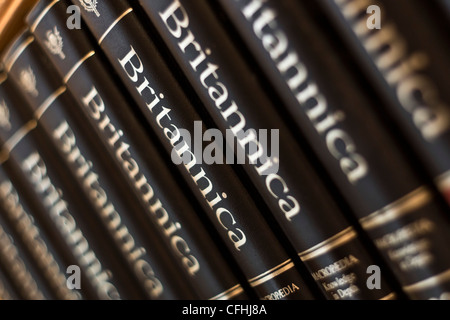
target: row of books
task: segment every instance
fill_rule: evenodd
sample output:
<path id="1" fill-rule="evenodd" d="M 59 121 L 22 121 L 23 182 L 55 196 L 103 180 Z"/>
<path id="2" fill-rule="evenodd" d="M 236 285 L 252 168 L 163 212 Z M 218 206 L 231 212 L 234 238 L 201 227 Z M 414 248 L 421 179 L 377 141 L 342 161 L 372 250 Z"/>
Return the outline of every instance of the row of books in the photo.
<path id="1" fill-rule="evenodd" d="M 195 0 L 71 0 L 39 0 L 27 16 L 25 29 L 12 39 L 2 57 L 0 83 L 0 298 L 9 299 L 240 300 L 313 300 L 450 299 L 450 90 L 449 4 L 447 0 Z"/>

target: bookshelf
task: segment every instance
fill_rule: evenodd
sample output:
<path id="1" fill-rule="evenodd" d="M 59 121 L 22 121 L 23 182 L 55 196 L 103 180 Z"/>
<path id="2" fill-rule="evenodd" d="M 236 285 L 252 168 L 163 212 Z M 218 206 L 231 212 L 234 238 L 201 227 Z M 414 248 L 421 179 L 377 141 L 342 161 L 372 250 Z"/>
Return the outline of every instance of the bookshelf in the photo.
<path id="1" fill-rule="evenodd" d="M 445 245 L 450 239 L 450 212 L 448 196 L 450 155 L 450 99 L 447 90 L 450 47 L 447 43 L 450 22 L 441 1 L 386 1 L 321 0 L 317 1 L 201 0 L 9 1 L 0 1 L 0 222 L 5 249 L 0 254 L 0 298 L 15 300 L 336 300 L 401 300 L 450 299 L 450 253 Z M 417 22 L 412 35 L 402 9 Z M 270 141 L 263 144 L 261 132 L 270 133 Z M 72 23 L 82 22 L 81 28 L 68 27 Z M 78 10 L 67 11 L 74 4 Z"/>

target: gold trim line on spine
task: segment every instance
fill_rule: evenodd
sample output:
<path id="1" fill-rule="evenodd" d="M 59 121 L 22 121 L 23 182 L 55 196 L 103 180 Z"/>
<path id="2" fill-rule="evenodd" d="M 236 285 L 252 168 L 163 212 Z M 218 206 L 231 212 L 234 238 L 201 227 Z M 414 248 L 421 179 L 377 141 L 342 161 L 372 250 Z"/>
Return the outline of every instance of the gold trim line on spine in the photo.
<path id="1" fill-rule="evenodd" d="M 99 39 L 98 42 L 99 46 L 100 45 L 109 33 L 115 26 L 118 23 L 127 15 L 134 10 L 132 8 L 128 8 L 125 12 L 120 15 L 107 29 Z"/>
<path id="2" fill-rule="evenodd" d="M 34 116 L 38 122 L 40 119 L 46 111 L 57 98 L 66 91 L 66 86 L 63 86 L 59 88 L 46 99 L 37 109 L 34 114 Z"/>
<path id="3" fill-rule="evenodd" d="M 420 281 L 416 283 L 409 285 L 403 287 L 404 290 L 409 293 L 416 291 L 426 290 L 430 288 L 441 284 L 450 281 L 450 269 L 447 270 L 437 275 L 436 275 Z"/>
<path id="4" fill-rule="evenodd" d="M 229 300 L 229 299 L 242 293 L 243 291 L 243 289 L 241 285 L 239 283 L 231 288 L 209 299 L 210 300 Z"/>
<path id="5" fill-rule="evenodd" d="M 413 191 L 401 198 L 379 210 L 359 220 L 361 224 L 364 229 L 372 229 L 388 223 L 397 219 L 429 203 L 432 198 L 432 194 L 428 188 L 424 186 L 422 186 Z"/>
<path id="6" fill-rule="evenodd" d="M 30 26 L 30 31 L 33 32 L 34 32 L 38 25 L 48 12 L 59 0 L 55 0 L 46 7 L 44 9 Z"/>
<path id="7" fill-rule="evenodd" d="M 294 267 L 294 264 L 291 259 L 288 259 L 288 260 L 269 270 L 253 278 L 248 280 L 249 284 L 253 287 L 255 287 L 269 280 L 274 278 L 280 274 Z"/>
<path id="8" fill-rule="evenodd" d="M 313 247 L 298 254 L 301 260 L 304 261 L 314 258 L 328 252 L 333 249 L 346 243 L 352 240 L 357 237 L 357 234 L 353 227 L 349 227 L 326 240 L 314 246 Z"/>
<path id="9" fill-rule="evenodd" d="M 88 53 L 73 66 L 65 76 L 62 81 L 66 84 L 81 65 L 88 59 L 94 55 L 95 55 L 95 51 L 91 51 Z"/>

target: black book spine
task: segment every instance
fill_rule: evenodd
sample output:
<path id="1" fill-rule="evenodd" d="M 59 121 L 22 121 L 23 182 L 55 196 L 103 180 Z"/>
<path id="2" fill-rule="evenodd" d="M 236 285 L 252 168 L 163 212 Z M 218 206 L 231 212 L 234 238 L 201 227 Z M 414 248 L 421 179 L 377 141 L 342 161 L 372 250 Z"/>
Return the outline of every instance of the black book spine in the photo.
<path id="1" fill-rule="evenodd" d="M 50 300 L 55 298 L 51 291 L 50 291 L 38 270 L 34 266 L 23 247 L 19 245 L 13 235 L 12 231 L 3 219 L 3 213 L 0 216 L 0 265 L 11 280 L 21 298 L 25 300 Z"/>
<path id="2" fill-rule="evenodd" d="M 15 97 L 20 92 L 12 88 L 6 74 L 2 73 L 0 77 L 0 99 L 3 105 L 3 122 L 0 126 L 0 140 L 2 159 L 0 166 L 0 206 L 4 213 L 4 218 L 14 231 L 17 238 L 26 249 L 34 264 L 39 269 L 53 291 L 55 299 L 72 300 L 84 299 L 88 296 L 86 290 L 71 289 L 67 288 L 65 273 L 68 266 L 76 264 L 75 259 L 73 259 L 67 246 L 60 246 L 61 239 L 52 229 L 53 225 L 41 217 L 46 214 L 38 198 L 33 196 L 30 184 L 25 180 L 20 168 L 11 158 L 9 151 L 27 130 L 15 107 L 17 103 L 24 103 L 24 101 Z M 83 289 L 86 278 L 82 278 Z"/>
<path id="3" fill-rule="evenodd" d="M 191 282 L 200 299 L 245 299 L 247 296 L 221 252 L 220 248 L 215 244 L 196 211 L 199 207 L 194 207 L 174 177 L 159 151 L 136 118 L 131 107 L 113 80 L 109 71 L 84 30 L 65 28 L 67 3 L 62 1 L 53 6 L 41 20 L 34 32 L 39 39 L 44 39 L 47 30 L 57 27 L 64 46 L 65 58 L 52 54 L 47 47 L 44 47 L 68 88 L 81 104 L 77 112 L 83 112 L 84 117 L 96 131 L 109 154 L 123 171 L 124 180 L 128 182 L 142 204 L 142 213 L 156 227 L 162 240 L 167 244 L 168 252 L 171 252 L 185 273 L 186 280 Z"/>
<path id="4" fill-rule="evenodd" d="M 366 286 L 367 267 L 374 264 L 379 264 L 367 251 L 366 247 L 317 174 L 292 133 L 277 111 L 277 107 L 261 85 L 206 1 L 153 1 L 140 1 L 144 8 L 204 104 L 207 110 L 223 133 L 231 130 L 233 138 L 231 144 L 237 142 L 236 155 L 245 154 L 244 168 L 256 188 L 323 292 L 330 299 L 380 299 L 394 295 L 388 282 L 383 278 L 382 290 L 371 290 Z M 261 134 L 252 136 L 251 130 L 276 130 L 279 136 L 278 140 L 272 141 L 272 146 L 263 143 Z M 338 263 L 347 264 L 345 269 L 337 270 L 331 274 L 325 272 L 329 266 Z M 332 288 L 336 279 L 347 279 L 346 284 Z"/>
<path id="5" fill-rule="evenodd" d="M 9 193 L 3 194 L 7 200 L 8 207 L 15 206 L 16 210 L 10 210 L 13 214 L 9 213 L 10 219 L 15 221 L 23 234 L 24 242 L 35 257 L 35 260 L 42 260 L 42 268 L 49 267 L 43 271 L 50 279 L 54 283 L 54 287 L 57 291 L 57 299 L 66 300 L 83 300 L 98 299 L 98 295 L 95 291 L 87 274 L 83 272 L 69 279 L 75 268 L 80 266 L 79 261 L 76 256 L 78 251 L 72 249 L 66 242 L 65 238 L 55 225 L 50 216 L 49 211 L 41 201 L 43 199 L 36 195 L 30 182 L 26 180 L 22 170 L 15 161 L 11 160 L 5 163 L 4 170 L 9 181 L 4 184 L 9 188 L 3 189 Z M 61 272 L 69 281 L 63 283 L 63 279 L 58 272 L 58 267 Z M 71 293 L 65 292 L 69 284 Z M 12 188 L 10 188 L 9 183 L 15 188 L 16 194 Z M 40 253 L 43 257 L 37 257 Z M 15 205 L 16 202 L 21 204 Z M 36 240 L 32 237 L 36 236 Z M 35 243 L 34 247 L 31 246 Z"/>
<path id="6" fill-rule="evenodd" d="M 320 2 L 322 8 L 346 42 L 353 59 L 365 73 L 367 77 L 383 99 L 384 112 L 395 120 L 399 133 L 403 134 L 446 200 L 450 203 L 450 94 L 447 87 L 450 80 L 448 72 L 450 65 L 448 57 L 450 53 L 449 36 L 449 22 L 433 14 L 427 6 L 432 6 L 428 1 L 376 1 L 324 0 Z M 371 4 L 380 8 L 381 29 L 369 28 L 368 23 L 370 16 L 366 10 Z"/>
<path id="7" fill-rule="evenodd" d="M 83 298 L 80 291 L 70 289 L 66 284 L 66 272 L 68 265 L 63 260 L 60 254 L 53 244 L 53 242 L 43 231 L 38 222 L 29 212 L 31 212 L 28 206 L 22 199 L 3 167 L 0 167 L 0 201 L 3 211 L 3 220 L 9 224 L 16 237 L 17 241 L 20 241 L 28 253 L 32 262 L 40 272 L 44 280 L 48 283 L 48 287 L 52 290 L 55 299 L 66 300 L 77 300 Z"/>
<path id="8" fill-rule="evenodd" d="M 84 299 L 82 292 L 76 289 L 69 289 L 66 284 L 66 278 L 65 273 L 68 266 L 73 264 L 73 260 L 67 259 L 66 248 L 62 248 L 56 244 L 60 240 L 52 237 L 38 219 L 32 209 L 36 202 L 30 202 L 26 191 L 29 187 L 28 183 L 24 183 L 18 178 L 21 170 L 9 163 L 5 157 L 5 162 L 0 165 L 0 206 L 3 210 L 4 215 L 3 218 L 9 224 L 17 239 L 26 249 L 33 263 L 40 271 L 54 293 L 55 299 L 70 300 Z M 8 145 L 3 139 L 8 137 L 11 132 L 17 132 L 20 126 L 14 114 L 14 110 L 10 110 L 10 108 L 15 108 L 15 102 L 1 94 L 0 98 L 3 104 L 3 122 L 0 126 L 0 139 L 3 148 L 3 141 Z M 3 73 L 4 79 L 0 86 L 5 86 L 7 91 L 9 88 L 7 83 L 3 84 L 7 77 Z"/>
<path id="9" fill-rule="evenodd" d="M 57 230 L 58 234 L 73 257 L 76 265 L 80 268 L 83 278 L 87 279 L 84 283 L 82 290 L 90 293 L 89 297 L 102 300 L 113 299 L 139 299 L 145 296 L 139 293 L 122 260 L 118 258 L 119 255 L 112 242 L 107 240 L 106 235 L 93 217 L 94 210 L 85 199 L 81 197 L 82 191 L 67 175 L 67 169 L 61 165 L 62 160 L 54 155 L 58 154 L 47 139 L 42 139 L 43 135 L 40 127 L 35 120 L 24 121 L 23 115 L 17 112 L 28 104 L 23 98 L 24 93 L 9 77 L 0 87 L 2 100 L 9 106 L 9 116 L 12 127 L 8 134 L 1 137 L 4 142 L 2 150 L 3 164 L 12 171 L 21 173 L 20 181 L 28 183 L 28 187 L 38 201 L 36 205 L 40 204 L 45 216 L 40 216 L 39 220 L 50 225 L 52 230 Z M 19 46 L 19 53 L 23 42 L 14 43 Z M 11 51 L 16 52 L 14 45 Z"/>
<path id="10" fill-rule="evenodd" d="M 140 204 L 136 201 L 132 192 L 117 173 L 117 168 L 105 153 L 98 139 L 91 138 L 97 136 L 78 112 L 71 112 L 79 107 L 65 85 L 61 85 L 58 75 L 52 64 L 46 57 L 45 53 L 32 36 L 28 37 L 24 33 L 22 52 L 7 63 L 10 77 L 19 83 L 26 86 L 21 74 L 24 69 L 31 70 L 36 80 L 36 94 L 23 92 L 30 105 L 27 115 L 41 125 L 49 143 L 53 143 L 69 171 L 68 173 L 75 183 L 79 183 L 86 198 L 96 210 L 99 228 L 103 228 L 114 242 L 128 266 L 129 271 L 135 279 L 135 283 L 148 299 L 192 299 L 196 298 L 177 265 L 159 240 L 153 228 L 143 220 L 142 215 L 135 214 L 142 211 Z"/>
<path id="11" fill-rule="evenodd" d="M 193 107 L 176 79 L 161 56 L 156 46 L 148 35 L 130 6 L 124 1 L 98 2 L 91 12 L 81 9 L 82 14 L 89 27 L 114 69 L 133 98 L 145 120 L 162 144 L 168 154 L 177 160 L 181 157 L 190 159 L 184 164 L 179 162 L 177 167 L 182 176 L 207 214 L 217 233 L 224 242 L 251 286 L 259 298 L 310 299 L 314 297 L 304 279 L 268 224 L 263 218 L 258 207 L 233 170 L 230 166 L 202 163 L 191 147 L 180 135 L 180 130 L 185 129 L 194 137 L 194 128 L 198 127 L 197 134 L 203 135 L 208 126 Z M 200 126 L 195 126 L 195 121 L 200 122 Z"/>
<path id="12" fill-rule="evenodd" d="M 439 197 L 423 182 L 402 151 L 402 146 L 391 136 L 381 117 L 376 111 L 379 103 L 375 96 L 369 95 L 366 87 L 360 85 L 359 79 L 341 56 L 339 51 L 321 28 L 312 12 L 298 2 L 286 1 L 261 1 L 242 0 L 220 2 L 246 42 L 254 58 L 284 102 L 298 129 L 305 136 L 352 209 L 362 226 L 379 250 L 409 297 L 422 299 L 440 295 L 449 288 L 450 257 L 444 244 L 449 242 L 450 233 L 444 205 L 439 201 Z"/>

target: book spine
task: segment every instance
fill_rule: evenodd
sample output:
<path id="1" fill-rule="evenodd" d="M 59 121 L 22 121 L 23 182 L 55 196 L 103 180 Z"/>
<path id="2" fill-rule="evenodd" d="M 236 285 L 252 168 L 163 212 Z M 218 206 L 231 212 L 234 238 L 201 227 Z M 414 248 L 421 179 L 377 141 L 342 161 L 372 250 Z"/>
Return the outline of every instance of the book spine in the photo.
<path id="1" fill-rule="evenodd" d="M 50 300 L 55 298 L 38 271 L 34 266 L 23 247 L 17 243 L 12 231 L 3 219 L 3 212 L 1 212 L 0 217 L 0 264 L 3 269 L 8 275 L 20 296 L 26 300 Z"/>
<path id="2" fill-rule="evenodd" d="M 23 131 L 23 124 L 14 107 L 18 101 L 14 96 L 18 91 L 13 92 L 5 73 L 0 72 L 0 99 L 4 105 L 3 114 L 3 122 L 0 128 L 1 163 L 0 168 L 0 206 L 3 212 L 3 218 L 15 233 L 17 240 L 21 242 L 36 267 L 41 273 L 53 292 L 56 299 L 73 300 L 84 299 L 86 293 L 76 289 L 70 291 L 66 284 L 65 273 L 67 266 L 74 264 L 74 260 L 69 258 L 67 247 L 62 247 L 59 244 L 60 239 L 47 231 L 50 224 L 44 222 L 36 215 L 37 207 L 40 207 L 39 215 L 44 213 L 37 199 L 30 200 L 29 184 L 21 178 L 20 169 L 9 158 L 9 150 L 14 142 Z"/>
<path id="3" fill-rule="evenodd" d="M 423 299 L 442 294 L 449 288 L 449 256 L 444 244 L 448 242 L 449 235 L 445 209 L 437 199 L 437 195 L 420 179 L 401 150 L 401 146 L 388 134 L 389 130 L 376 112 L 379 103 L 374 96 L 370 99 L 366 89 L 341 57 L 338 50 L 315 23 L 314 16 L 298 2 L 280 1 L 219 1 L 241 35 L 242 35 L 258 64 L 270 80 L 273 87 L 282 99 L 297 125 L 298 129 L 306 138 L 351 207 L 355 216 L 380 252 L 409 297 Z"/>
<path id="4" fill-rule="evenodd" d="M 88 276 L 84 272 L 73 276 L 74 268 L 81 266 L 76 256 L 76 252 L 73 252 L 71 247 L 67 245 L 66 241 L 60 231 L 55 227 L 55 223 L 51 220 L 49 212 L 41 200 L 33 190 L 33 186 L 26 179 L 21 169 L 15 161 L 11 159 L 5 163 L 4 170 L 9 180 L 4 184 L 9 187 L 4 189 L 10 192 L 9 183 L 13 185 L 17 194 L 12 193 L 15 199 L 20 202 L 14 215 L 10 220 L 15 219 L 18 223 L 19 230 L 26 229 L 22 226 L 29 226 L 26 230 L 31 229 L 30 235 L 36 235 L 39 230 L 41 241 L 28 240 L 30 234 L 24 234 L 24 243 L 29 245 L 29 251 L 33 251 L 37 260 L 43 260 L 42 264 L 44 269 L 46 262 L 50 267 L 42 272 L 54 281 L 54 287 L 58 294 L 57 299 L 66 300 L 86 300 L 99 299 L 95 291 Z M 64 277 L 64 283 L 62 277 L 56 273 L 58 266 Z M 14 203 L 9 195 L 7 204 L 10 205 Z M 35 247 L 30 247 L 34 241 L 36 243 Z M 66 288 L 69 288 L 71 292 L 67 293 Z M 36 257 L 41 253 L 44 257 Z M 50 274 L 52 269 L 54 269 L 54 274 Z M 57 264 L 51 262 L 53 258 Z M 57 285 L 58 280 L 61 285 Z M 29 217 L 25 217 L 28 213 Z"/>
<path id="5" fill-rule="evenodd" d="M 422 7 L 432 4 L 404 1 L 393 2 L 385 1 L 356 1 L 327 0 L 319 2 L 329 16 L 351 47 L 353 56 L 372 84 L 385 100 L 382 105 L 387 107 L 383 110 L 395 120 L 398 131 L 403 134 L 446 200 L 450 203 L 450 96 L 446 85 L 450 81 L 448 73 L 443 70 L 450 69 L 448 37 L 448 26 L 436 27 L 436 16 L 421 14 L 430 11 Z M 379 29 L 367 27 L 369 16 L 366 9 L 371 5 L 379 6 L 381 13 L 382 27 Z M 416 21 L 421 25 L 411 32 L 411 21 Z"/>
<path id="6" fill-rule="evenodd" d="M 259 82 L 206 1 L 140 1 L 144 8 L 204 104 L 208 112 L 223 133 L 231 131 L 233 138 L 231 144 L 237 143 L 236 155 L 245 154 L 245 161 L 241 161 L 247 174 L 285 233 L 323 292 L 330 299 L 378 299 L 394 295 L 390 286 L 383 278 L 383 290 L 373 291 L 366 286 L 367 267 L 378 263 L 368 253 L 357 232 L 347 219 L 317 174 L 286 124 L 277 111 L 276 107 Z M 330 264 L 342 262 L 342 256 L 348 262 L 344 272 L 337 271 L 325 278 L 322 273 Z M 263 142 L 261 134 L 262 130 L 277 131 L 279 138 L 270 146 Z M 332 284 L 335 279 L 351 279 L 353 274 L 353 279 L 334 289 Z M 252 134 L 252 130 L 259 131 L 259 137 Z"/>
<path id="7" fill-rule="evenodd" d="M 122 170 L 124 179 L 136 193 L 136 198 L 142 202 L 142 213 L 159 232 L 160 238 L 166 243 L 167 249 L 185 272 L 186 280 L 191 282 L 200 299 L 246 299 L 246 293 L 221 253 L 221 249 L 214 242 L 191 202 L 184 193 L 158 150 L 132 112 L 132 108 L 121 93 L 121 88 L 117 86 L 103 61 L 83 29 L 69 29 L 65 27 L 67 4 L 63 1 L 54 5 L 40 21 L 33 32 L 40 39 L 44 38 L 47 31 L 57 27 L 64 46 L 65 58 L 52 54 L 47 47 L 43 47 L 67 86 L 80 105 L 79 109 L 94 129 L 111 157 Z M 66 49 L 76 46 L 76 50 Z"/>
<path id="8" fill-rule="evenodd" d="M 19 82 L 21 81 L 21 74 L 24 69 L 32 70 L 37 83 L 36 90 L 39 94 L 35 95 L 25 92 L 24 93 L 30 104 L 27 116 L 40 124 L 50 142 L 54 144 L 69 171 L 70 177 L 80 185 L 87 199 L 96 210 L 99 227 L 104 229 L 113 241 L 128 265 L 129 272 L 134 276 L 135 282 L 146 295 L 147 299 L 194 299 L 195 296 L 171 257 L 167 253 L 166 249 L 158 239 L 154 229 L 135 213 L 143 210 L 128 187 L 117 173 L 117 169 L 115 165 L 104 152 L 97 139 L 91 139 L 96 135 L 78 113 L 69 112 L 79 108 L 66 86 L 60 84 L 57 73 L 50 61 L 46 59 L 45 53 L 33 37 L 24 34 L 22 52 L 7 63 L 10 77 Z"/>
<path id="9" fill-rule="evenodd" d="M 182 128 L 192 136 L 203 135 L 209 123 L 204 122 L 189 100 L 178 82 L 161 56 L 158 49 L 141 25 L 131 7 L 124 1 L 98 2 L 95 8 L 100 16 L 82 9 L 81 13 L 112 66 L 134 100 L 146 123 L 156 135 L 167 153 L 172 156 L 173 161 L 189 158 L 185 163 L 178 162 L 176 167 L 205 211 L 207 217 L 214 227 L 218 235 L 223 241 L 258 298 L 299 299 L 309 299 L 316 297 L 306 283 L 309 283 L 298 271 L 293 261 L 262 216 L 259 208 L 234 171 L 230 166 L 201 163 L 198 155 L 180 135 Z"/>
<path id="10" fill-rule="evenodd" d="M 4 216 L 2 217 L 10 226 L 16 236 L 17 240 L 21 242 L 28 253 L 32 262 L 40 272 L 57 299 L 64 300 L 78 300 L 83 298 L 80 291 L 72 290 L 67 286 L 65 273 L 67 266 L 51 241 L 42 230 L 37 221 L 30 215 L 30 211 L 27 205 L 22 199 L 12 182 L 2 167 L 0 169 L 0 202 L 3 209 Z"/>
<path id="11" fill-rule="evenodd" d="M 3 219 L 8 223 L 15 234 L 27 251 L 33 263 L 41 273 L 53 292 L 56 299 L 69 300 L 74 300 L 85 299 L 81 291 L 75 288 L 71 289 L 67 288 L 65 273 L 67 266 L 72 265 L 74 260 L 68 259 L 67 248 L 56 245 L 60 239 L 54 237 L 45 230 L 45 226 L 36 218 L 35 209 L 36 201 L 30 201 L 29 192 L 26 191 L 30 186 L 26 182 L 20 181 L 20 170 L 5 158 L 3 163 L 0 166 L 0 206 L 3 210 L 4 214 Z M 4 123 L 0 127 L 0 143 L 3 151 L 3 142 L 8 140 L 10 132 L 17 132 L 20 128 L 20 122 L 17 122 L 18 118 L 14 114 L 14 110 L 10 111 L 10 107 L 14 108 L 14 104 L 18 101 L 12 101 L 0 93 L 0 98 L 6 107 L 3 115 Z M 4 86 L 6 90 L 10 90 L 7 83 L 2 83 L 7 80 L 4 73 L 0 86 Z"/>
<path id="12" fill-rule="evenodd" d="M 79 268 L 85 281 L 82 290 L 91 293 L 89 296 L 99 300 L 117 299 L 141 299 L 145 295 L 139 294 L 124 264 L 118 257 L 117 251 L 98 225 L 97 221 L 93 219 L 93 209 L 81 195 L 83 191 L 67 177 L 67 170 L 61 166 L 62 161 L 54 156 L 57 151 L 39 134 L 36 120 L 24 121 L 18 110 L 27 104 L 23 97 L 23 93 L 10 77 L 1 83 L 0 90 L 1 99 L 8 107 L 8 118 L 12 128 L 7 134 L 1 137 L 3 144 L 1 155 L 3 164 L 9 168 L 18 168 L 21 175 L 20 181 L 28 182 L 28 188 L 38 200 L 35 205 L 40 204 L 45 216 L 39 216 L 39 220 L 57 232 Z"/>

